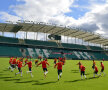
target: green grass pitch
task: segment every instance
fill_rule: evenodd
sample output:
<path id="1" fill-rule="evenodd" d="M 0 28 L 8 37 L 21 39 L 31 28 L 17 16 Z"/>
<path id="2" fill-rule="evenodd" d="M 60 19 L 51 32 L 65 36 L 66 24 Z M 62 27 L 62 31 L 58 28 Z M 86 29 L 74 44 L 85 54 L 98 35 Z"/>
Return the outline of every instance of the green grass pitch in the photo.
<path id="1" fill-rule="evenodd" d="M 16 72 L 18 72 L 18 70 L 14 70 L 14 72 L 12 72 L 9 70 L 8 69 L 9 63 L 8 65 L 9 58 L 0 58 L 0 90 L 107 90 L 108 88 L 108 75 L 107 77 L 108 69 L 108 62 L 106 61 L 104 61 L 105 71 L 106 75 L 104 76 L 93 78 L 93 72 L 92 65 L 92 61 L 88 60 L 83 60 L 81 61 L 82 63 L 86 68 L 86 73 L 87 79 L 85 79 L 81 80 L 81 77 L 78 69 L 78 65 L 75 65 L 80 61 L 78 60 L 66 60 L 66 64 L 63 67 L 63 72 L 62 76 L 58 82 L 57 68 L 56 70 L 54 67 L 53 60 L 50 60 L 49 58 L 48 63 L 51 65 L 48 68 L 49 73 L 48 73 L 46 78 L 44 78 L 44 77 L 41 65 L 38 67 L 36 67 L 33 61 L 33 66 L 32 70 L 33 74 L 34 77 L 32 78 L 29 72 L 27 75 L 26 71 L 28 70 L 28 66 L 22 67 L 23 75 L 23 77 L 20 77 L 20 74 L 16 76 L 15 75 Z M 98 68 L 100 74 L 100 61 L 96 61 L 96 64 Z"/>

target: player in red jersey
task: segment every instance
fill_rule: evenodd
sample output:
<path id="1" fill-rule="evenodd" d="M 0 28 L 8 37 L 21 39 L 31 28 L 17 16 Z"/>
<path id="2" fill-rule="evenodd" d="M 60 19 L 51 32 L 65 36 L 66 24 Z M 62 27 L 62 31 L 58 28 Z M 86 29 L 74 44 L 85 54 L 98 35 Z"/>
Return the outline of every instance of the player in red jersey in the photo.
<path id="1" fill-rule="evenodd" d="M 44 60 L 42 61 L 38 64 L 37 65 L 38 67 L 41 63 L 42 65 L 42 66 L 44 73 L 45 78 L 47 73 L 48 73 L 47 66 L 48 65 L 49 67 L 49 63 Z"/>
<path id="2" fill-rule="evenodd" d="M 9 61 L 10 67 L 9 65 L 8 69 L 12 69 L 11 65 L 12 67 L 12 63 L 13 57 L 11 57 Z"/>
<path id="3" fill-rule="evenodd" d="M 102 62 L 100 62 L 101 66 L 101 70 L 100 75 L 101 77 L 101 73 L 103 73 L 105 77 L 104 68 L 104 66 Z"/>
<path id="4" fill-rule="evenodd" d="M 98 75 L 98 69 L 96 65 L 94 67 L 94 76 L 92 77 L 95 77 L 95 74 Z"/>
<path id="5" fill-rule="evenodd" d="M 28 60 L 28 58 L 26 58 L 25 62 L 24 60 L 25 64 L 26 64 Z"/>
<path id="6" fill-rule="evenodd" d="M 80 65 L 81 74 L 81 78 L 82 80 L 84 75 L 85 79 L 86 79 L 85 71 L 85 67 L 82 65 Z M 83 76 L 82 77 L 82 75 L 83 75 Z"/>
<path id="7" fill-rule="evenodd" d="M 31 68 L 32 70 L 32 61 L 30 59 L 30 61 L 25 64 L 25 65 L 28 64 L 29 71 L 27 71 L 27 73 L 31 73 L 31 77 L 33 77 L 32 72 Z"/>
<path id="8" fill-rule="evenodd" d="M 55 69 L 57 65 L 58 73 L 58 81 L 59 79 L 59 75 L 61 79 L 62 72 L 62 68 L 63 62 L 62 63 L 59 59 L 59 62 L 54 65 L 54 67 Z"/>
<path id="9" fill-rule="evenodd" d="M 21 77 L 22 75 L 22 69 L 21 71 L 22 66 L 22 62 L 20 61 L 19 60 L 18 67 L 19 72 L 14 74 L 16 75 L 21 73 Z"/>
<path id="10" fill-rule="evenodd" d="M 54 64 L 56 64 L 57 60 L 57 58 L 54 59 Z"/>
<path id="11" fill-rule="evenodd" d="M 75 65 L 79 65 L 79 73 L 81 70 L 80 65 L 81 67 L 81 62 L 79 61 L 80 62 Z"/>
<path id="12" fill-rule="evenodd" d="M 12 68 L 11 71 L 14 71 L 15 67 L 16 69 L 17 61 L 16 63 L 17 58 L 17 57 L 13 59 L 12 62 L 12 66 L 11 64 Z"/>
<path id="13" fill-rule="evenodd" d="M 94 68 L 96 64 L 96 63 L 93 59 L 93 64 L 92 68 L 94 69 Z"/>
<path id="14" fill-rule="evenodd" d="M 41 62 L 42 57 L 40 56 L 38 56 L 38 60 L 39 58 Z"/>

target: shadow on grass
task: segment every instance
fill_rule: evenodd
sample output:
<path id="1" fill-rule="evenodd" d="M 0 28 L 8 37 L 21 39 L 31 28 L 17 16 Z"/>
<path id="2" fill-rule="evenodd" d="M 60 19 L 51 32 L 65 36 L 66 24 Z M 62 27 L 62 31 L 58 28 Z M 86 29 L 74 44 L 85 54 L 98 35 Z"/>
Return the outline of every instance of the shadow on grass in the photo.
<path id="1" fill-rule="evenodd" d="M 0 76 L 4 75 L 8 75 L 6 74 L 0 74 Z"/>
<path id="2" fill-rule="evenodd" d="M 71 70 L 73 74 L 74 73 L 79 73 L 79 70 Z"/>
<path id="3" fill-rule="evenodd" d="M 27 83 L 36 82 L 40 82 L 37 80 L 30 80 L 32 81 L 28 81 L 16 82 L 14 83 Z"/>
<path id="4" fill-rule="evenodd" d="M 13 77 L 0 77 L 0 79 L 12 78 Z"/>
<path id="5" fill-rule="evenodd" d="M 96 78 L 92 77 L 89 77 L 91 78 L 83 79 L 79 79 L 71 81 L 64 81 L 68 83 L 69 82 L 73 82 L 84 81 L 92 79 L 96 79 L 100 77 L 94 77 Z"/>
<path id="6" fill-rule="evenodd" d="M 50 82 L 41 83 L 39 82 L 31 85 L 42 85 L 54 83 L 59 82 L 57 81 L 52 81 Z"/>
<path id="7" fill-rule="evenodd" d="M 19 81 L 21 79 L 5 79 L 7 80 L 3 80 L 6 81 Z"/>
<path id="8" fill-rule="evenodd" d="M 5 69 L 2 71 L 9 71 L 9 69 Z"/>

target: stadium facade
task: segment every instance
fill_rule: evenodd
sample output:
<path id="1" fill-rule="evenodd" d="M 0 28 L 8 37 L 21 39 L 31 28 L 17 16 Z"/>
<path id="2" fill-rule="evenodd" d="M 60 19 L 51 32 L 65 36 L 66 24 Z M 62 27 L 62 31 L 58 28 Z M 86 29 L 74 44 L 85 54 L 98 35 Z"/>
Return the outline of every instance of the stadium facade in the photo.
<path id="1" fill-rule="evenodd" d="M 94 60 L 92 59 L 98 60 L 102 60 L 104 57 L 104 60 L 108 60 L 108 53 L 106 49 L 105 51 L 105 47 L 107 47 L 108 43 L 108 39 L 106 39 L 102 37 L 99 35 L 88 32 L 83 31 L 78 29 L 66 27 L 54 25 L 41 23 L 25 23 L 19 22 L 16 24 L 0 23 L 0 30 L 2 33 L 7 32 L 12 32 L 16 34 L 17 32 L 22 31 L 26 32 L 26 38 L 22 39 L 21 39 L 14 37 L 8 37 L 0 36 L 0 56 L 10 56 L 25 57 L 30 56 L 36 58 L 39 56 L 41 56 L 44 58 L 51 58 L 66 57 L 67 59 L 84 60 Z M 83 41 L 85 42 L 92 43 L 101 44 L 99 45 L 104 47 L 95 46 L 93 46 L 87 45 L 88 46 L 82 45 L 69 43 L 62 43 L 60 42 L 61 38 L 60 36 L 65 36 L 75 38 L 82 39 L 82 43 L 83 45 Z M 48 37 L 52 40 L 49 41 L 47 41 L 35 40 L 27 39 L 27 32 L 36 32 L 36 33 L 40 32 L 50 34 L 50 37 Z M 53 40 L 51 39 L 52 36 Z M 55 38 L 57 37 L 58 35 L 58 38 Z M 54 38 L 55 35 L 56 37 Z"/>

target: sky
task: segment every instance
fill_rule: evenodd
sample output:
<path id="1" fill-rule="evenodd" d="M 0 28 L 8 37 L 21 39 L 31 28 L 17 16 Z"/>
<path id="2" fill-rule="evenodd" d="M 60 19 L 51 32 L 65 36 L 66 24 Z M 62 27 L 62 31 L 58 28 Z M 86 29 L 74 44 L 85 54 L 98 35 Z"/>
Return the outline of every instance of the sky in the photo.
<path id="1" fill-rule="evenodd" d="M 25 20 L 41 22 L 52 23 L 60 25 L 68 26 L 73 27 L 73 26 L 81 28 L 83 30 L 91 32 L 98 33 L 107 38 L 108 36 L 108 29 L 107 31 L 108 25 L 108 0 L 0 0 L 0 23 L 3 23 L 7 21 L 11 21 L 16 22 L 19 20 Z"/>

